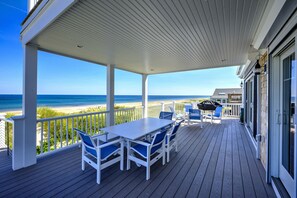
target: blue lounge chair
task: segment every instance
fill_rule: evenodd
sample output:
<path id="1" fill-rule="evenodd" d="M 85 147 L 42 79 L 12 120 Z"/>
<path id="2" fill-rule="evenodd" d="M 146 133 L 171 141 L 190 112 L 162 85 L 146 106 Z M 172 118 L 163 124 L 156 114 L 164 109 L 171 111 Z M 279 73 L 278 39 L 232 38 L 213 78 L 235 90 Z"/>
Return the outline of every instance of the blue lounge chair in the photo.
<path id="1" fill-rule="evenodd" d="M 219 120 L 219 123 L 221 123 L 222 119 L 222 113 L 223 107 L 219 106 L 217 106 L 213 114 L 212 115 L 208 115 L 205 117 L 213 120 Z"/>
<path id="2" fill-rule="evenodd" d="M 99 139 L 101 135 L 93 136 L 92 137 L 80 130 L 76 129 L 73 130 L 76 130 L 82 141 L 82 169 L 84 172 L 85 168 L 85 162 L 86 162 L 94 168 L 96 169 L 97 173 L 97 183 L 100 184 L 101 178 L 101 170 L 110 166 L 120 161 L 120 170 L 123 170 L 124 157 L 123 152 L 123 141 L 120 139 L 115 140 L 110 142 L 104 142 L 104 143 L 100 145 L 100 141 Z M 112 158 L 110 157 L 116 155 L 120 155 L 118 157 Z M 94 142 L 95 138 L 97 141 L 97 143 Z M 92 160 L 93 157 L 96 160 Z"/>
<path id="3" fill-rule="evenodd" d="M 150 167 L 161 158 L 164 166 L 165 162 L 165 138 L 167 131 L 168 130 L 163 130 L 159 132 L 158 132 L 154 135 L 153 139 L 151 142 L 147 141 L 129 140 L 127 143 L 127 170 L 131 169 L 130 168 L 130 161 L 134 161 L 137 165 L 141 165 L 146 167 L 146 180 L 150 180 Z M 132 147 L 131 143 L 135 143 Z M 138 157 L 134 154 L 138 154 L 139 157 Z M 154 156 L 152 159 L 150 158 Z"/>
<path id="4" fill-rule="evenodd" d="M 178 152 L 178 141 L 177 132 L 182 122 L 184 122 L 184 120 L 181 121 L 175 124 L 171 131 L 166 135 L 166 139 L 165 144 L 166 142 L 165 146 L 167 155 L 167 163 L 169 162 L 170 158 L 170 151 L 174 148 L 175 148 L 175 152 Z"/>
<path id="5" fill-rule="evenodd" d="M 189 109 L 188 121 L 188 125 L 190 125 L 190 122 L 195 122 L 199 121 L 198 122 L 200 121 L 201 125 L 201 129 L 203 126 L 202 127 L 203 121 L 203 115 L 201 114 L 201 110 L 197 109 Z"/>
<path id="6" fill-rule="evenodd" d="M 173 114 L 173 112 L 169 112 L 161 111 L 159 115 L 159 119 L 163 119 L 172 120 Z"/>

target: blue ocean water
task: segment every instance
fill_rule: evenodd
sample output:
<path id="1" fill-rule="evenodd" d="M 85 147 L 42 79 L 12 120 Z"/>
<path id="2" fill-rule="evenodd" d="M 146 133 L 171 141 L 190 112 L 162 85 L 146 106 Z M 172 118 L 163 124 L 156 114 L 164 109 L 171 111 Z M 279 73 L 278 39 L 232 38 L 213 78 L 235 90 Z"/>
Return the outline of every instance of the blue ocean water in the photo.
<path id="1" fill-rule="evenodd" d="M 78 106 L 87 105 L 106 104 L 106 95 L 38 95 L 37 99 L 38 107 L 46 106 L 51 107 Z M 22 95 L 16 95 L 0 94 L 0 111 L 20 110 L 22 107 Z M 177 100 L 197 98 L 204 98 L 210 96 L 202 96 L 198 95 L 194 96 L 182 96 L 180 95 L 176 96 L 172 95 L 168 96 L 164 95 L 150 95 L 148 99 L 150 101 Z M 141 95 L 115 95 L 115 103 L 141 102 Z"/>

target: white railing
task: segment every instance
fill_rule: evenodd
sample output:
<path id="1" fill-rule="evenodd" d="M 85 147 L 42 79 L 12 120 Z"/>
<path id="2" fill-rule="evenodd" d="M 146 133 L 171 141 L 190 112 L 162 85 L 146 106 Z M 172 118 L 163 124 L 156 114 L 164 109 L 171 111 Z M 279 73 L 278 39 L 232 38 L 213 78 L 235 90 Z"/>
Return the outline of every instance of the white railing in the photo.
<path id="1" fill-rule="evenodd" d="M 0 149 L 7 149 L 7 153 L 10 154 L 11 154 L 12 148 L 12 144 L 13 126 L 13 120 L 5 118 L 6 117 L 0 117 Z"/>
<path id="2" fill-rule="evenodd" d="M 100 129 L 106 126 L 106 118 L 110 111 L 103 111 L 101 112 L 96 112 L 57 117 L 40 119 L 37 120 L 37 154 L 39 155 L 50 152 L 58 150 L 78 143 L 78 139 L 77 134 L 74 130 L 75 127 L 91 135 L 99 134 L 101 132 Z M 116 109 L 114 113 L 115 120 L 115 124 L 119 124 L 121 123 L 128 122 L 142 118 L 142 108 L 134 108 Z"/>
<path id="3" fill-rule="evenodd" d="M 222 104 L 224 108 L 223 109 L 223 115 L 227 117 L 240 117 L 241 108 L 242 104 L 240 103 L 224 103 Z"/>
<path id="4" fill-rule="evenodd" d="M 242 104 L 240 103 L 222 103 L 223 109 L 223 116 L 228 117 L 240 117 L 241 108 Z M 170 111 L 169 106 L 175 107 L 174 108 L 175 112 L 178 113 L 183 113 L 184 111 L 184 103 L 177 103 L 173 101 L 174 102 L 166 103 L 162 102 L 161 105 L 160 112 L 161 110 L 166 111 Z M 191 103 L 195 109 L 196 107 L 197 109 L 197 103 Z M 157 108 L 157 106 L 154 107 Z"/>

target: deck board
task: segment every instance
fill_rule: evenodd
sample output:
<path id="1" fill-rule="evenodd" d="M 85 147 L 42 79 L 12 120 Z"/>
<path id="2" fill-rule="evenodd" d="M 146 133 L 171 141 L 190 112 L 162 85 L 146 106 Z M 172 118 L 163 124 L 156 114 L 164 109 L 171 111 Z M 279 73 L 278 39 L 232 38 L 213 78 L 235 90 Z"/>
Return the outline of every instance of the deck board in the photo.
<path id="1" fill-rule="evenodd" d="M 145 181 L 145 167 L 138 168 L 133 162 L 130 171 L 120 171 L 119 164 L 114 165 L 102 171 L 102 180 L 100 185 L 96 185 L 96 179 L 95 170 L 87 165 L 85 171 L 81 171 L 81 152 L 80 148 L 72 148 L 38 160 L 36 165 L 16 171 L 11 171 L 11 160 L 2 149 L 0 153 L 0 197 L 100 197 L 204 197 L 275 197 L 272 187 L 265 182 L 265 171 L 260 161 L 255 158 L 255 148 L 244 128 L 236 119 L 226 119 L 220 124 L 214 124 L 206 123 L 202 129 L 198 125 L 182 126 L 179 132 L 180 138 L 178 153 L 171 152 L 170 162 L 163 166 L 161 160 L 151 167 L 151 180 Z"/>

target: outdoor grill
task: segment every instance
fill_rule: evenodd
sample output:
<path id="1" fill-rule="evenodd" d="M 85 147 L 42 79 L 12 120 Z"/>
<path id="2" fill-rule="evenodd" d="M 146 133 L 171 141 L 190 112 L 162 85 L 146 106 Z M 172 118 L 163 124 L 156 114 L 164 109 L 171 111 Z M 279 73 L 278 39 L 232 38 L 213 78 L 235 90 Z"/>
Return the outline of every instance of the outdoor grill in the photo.
<path id="1" fill-rule="evenodd" d="M 214 101 L 206 100 L 198 104 L 197 105 L 200 110 L 208 110 L 212 111 L 216 109 L 216 107 L 221 106 L 223 106 L 219 103 Z"/>

